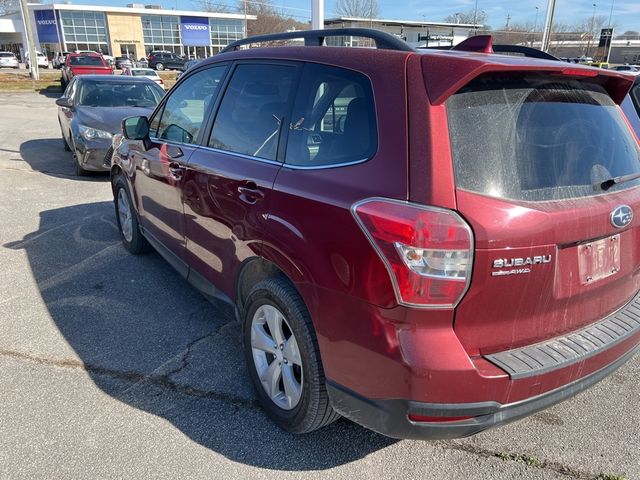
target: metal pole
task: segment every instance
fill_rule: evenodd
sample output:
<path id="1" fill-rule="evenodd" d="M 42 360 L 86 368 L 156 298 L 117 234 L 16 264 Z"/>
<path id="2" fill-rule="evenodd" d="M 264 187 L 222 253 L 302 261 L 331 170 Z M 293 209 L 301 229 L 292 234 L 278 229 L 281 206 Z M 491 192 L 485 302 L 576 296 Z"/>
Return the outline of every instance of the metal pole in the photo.
<path id="1" fill-rule="evenodd" d="M 35 90 L 35 81 L 39 79 L 39 72 L 37 62 L 37 57 L 35 51 L 35 46 L 31 21 L 31 17 L 28 9 L 27 0 L 20 0 L 21 9 L 25 31 L 29 56 L 30 71 L 34 90 Z"/>
<path id="2" fill-rule="evenodd" d="M 316 30 L 324 28 L 324 0 L 312 0 L 312 29 Z"/>
<path id="3" fill-rule="evenodd" d="M 475 0 L 474 15 L 473 24 L 474 22 L 474 35 L 477 31 L 477 14 L 478 4 L 478 0 Z"/>
<path id="4" fill-rule="evenodd" d="M 62 38 L 60 30 L 60 26 L 58 20 L 58 18 L 56 14 L 55 5 L 56 4 L 52 3 L 52 9 L 54 18 L 55 26 L 56 24 L 56 29 L 58 40 L 58 45 L 61 54 L 64 51 L 62 45 Z"/>
<path id="5" fill-rule="evenodd" d="M 588 42 L 587 46 L 586 57 L 589 57 L 589 55 L 591 48 L 591 43 L 593 39 L 594 35 L 595 17 L 595 15 L 597 6 L 594 2 L 593 6 L 594 8 L 591 22 L 590 33 Z"/>
<path id="6" fill-rule="evenodd" d="M 611 5 L 610 14 L 608 22 L 608 28 L 611 28 L 612 17 L 614 6 L 614 4 L 615 0 L 612 0 Z"/>
<path id="7" fill-rule="evenodd" d="M 550 40 L 555 12 L 556 0 L 548 0 L 548 4 L 546 17 L 544 30 L 542 40 L 541 50 L 547 52 L 548 52 L 550 44 Z"/>
<path id="8" fill-rule="evenodd" d="M 244 24 L 243 29 L 244 27 L 244 36 L 245 38 L 248 37 L 248 33 L 247 14 L 247 5 L 246 0 L 243 0 L 244 20 L 243 19 Z"/>

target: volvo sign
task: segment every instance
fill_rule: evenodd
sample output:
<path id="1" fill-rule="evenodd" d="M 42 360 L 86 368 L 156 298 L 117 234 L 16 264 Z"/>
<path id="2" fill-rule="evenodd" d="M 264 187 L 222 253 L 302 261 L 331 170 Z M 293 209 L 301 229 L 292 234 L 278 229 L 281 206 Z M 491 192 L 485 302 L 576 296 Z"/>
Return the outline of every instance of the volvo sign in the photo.
<path id="1" fill-rule="evenodd" d="M 181 16 L 181 33 L 183 46 L 209 46 L 211 43 L 209 21 L 208 17 L 199 17 Z"/>

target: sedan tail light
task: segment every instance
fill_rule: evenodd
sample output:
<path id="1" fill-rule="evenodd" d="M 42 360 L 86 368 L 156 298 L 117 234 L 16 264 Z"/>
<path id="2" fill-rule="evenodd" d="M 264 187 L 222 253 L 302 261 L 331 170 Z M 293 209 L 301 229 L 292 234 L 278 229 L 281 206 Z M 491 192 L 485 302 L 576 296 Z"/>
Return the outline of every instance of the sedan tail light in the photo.
<path id="1" fill-rule="evenodd" d="M 456 306 L 465 294 L 469 284 L 473 260 L 473 235 L 470 227 L 456 212 L 436 207 L 429 207 L 395 200 L 372 198 L 357 203 L 351 208 L 355 218 L 388 270 L 392 281 L 398 302 L 404 305 L 423 308 L 447 308 Z"/>

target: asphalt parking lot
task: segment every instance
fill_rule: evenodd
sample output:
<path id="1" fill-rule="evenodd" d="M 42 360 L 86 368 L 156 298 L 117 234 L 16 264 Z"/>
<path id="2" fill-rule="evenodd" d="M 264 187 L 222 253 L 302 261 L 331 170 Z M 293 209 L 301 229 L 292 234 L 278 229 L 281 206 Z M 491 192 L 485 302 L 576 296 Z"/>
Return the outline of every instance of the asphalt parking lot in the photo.
<path id="1" fill-rule="evenodd" d="M 239 328 L 227 308 L 210 304 L 177 275 L 156 253 L 132 258 L 119 243 L 108 176 L 75 177 L 71 154 L 63 151 L 53 98 L 34 93 L 0 94 L 0 248 L 0 478 L 302 478 L 539 479 L 640 479 L 640 356 L 594 388 L 562 404 L 514 424 L 463 440 L 430 442 L 398 441 L 384 437 L 344 420 L 307 436 L 291 436 L 272 425 L 257 405 L 244 367 Z"/>

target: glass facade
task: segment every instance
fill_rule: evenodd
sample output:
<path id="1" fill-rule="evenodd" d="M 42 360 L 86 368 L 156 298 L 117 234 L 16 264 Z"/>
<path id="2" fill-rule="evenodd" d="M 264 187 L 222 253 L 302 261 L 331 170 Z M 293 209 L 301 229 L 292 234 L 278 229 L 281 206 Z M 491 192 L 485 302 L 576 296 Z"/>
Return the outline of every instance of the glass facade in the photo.
<path id="1" fill-rule="evenodd" d="M 101 53 L 110 54 L 105 15 L 103 12 L 61 11 L 59 11 L 62 32 L 67 51 L 84 50 L 103 51 Z"/>
<path id="2" fill-rule="evenodd" d="M 234 41 L 244 38 L 244 21 L 241 19 L 222 19 L 210 18 L 209 20 L 211 35 L 211 46 L 217 51 Z"/>
<path id="3" fill-rule="evenodd" d="M 180 23 L 180 17 L 176 16 L 158 15 L 141 15 L 145 48 L 147 54 L 153 50 L 164 50 L 179 53 L 181 52 Z"/>

